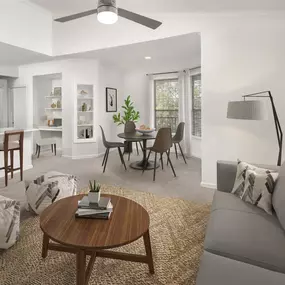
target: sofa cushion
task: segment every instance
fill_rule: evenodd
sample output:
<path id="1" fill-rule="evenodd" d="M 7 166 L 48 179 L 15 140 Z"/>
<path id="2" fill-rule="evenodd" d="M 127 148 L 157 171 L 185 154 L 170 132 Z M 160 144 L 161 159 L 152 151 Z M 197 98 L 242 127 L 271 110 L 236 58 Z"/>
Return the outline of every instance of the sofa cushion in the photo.
<path id="1" fill-rule="evenodd" d="M 284 162 L 280 169 L 279 174 L 275 187 L 273 194 L 272 201 L 273 207 L 280 222 L 284 230 L 285 228 L 285 164 Z"/>
<path id="2" fill-rule="evenodd" d="M 237 209 L 233 210 L 223 209 L 214 210 L 211 214 L 207 229 L 207 232 L 204 246 L 206 251 L 222 256 L 271 270 L 285 273 L 285 233 L 279 223 L 278 219 L 274 216 L 270 216 L 260 209 L 256 207 L 249 210 L 253 212 L 247 212 Z M 253 209 L 257 209 L 255 214 Z M 264 214 L 259 214 L 261 210 Z"/>
<path id="3" fill-rule="evenodd" d="M 251 204 L 245 202 L 238 197 L 229 193 L 219 191 L 215 191 L 214 197 L 212 205 L 212 211 L 220 209 L 226 209 L 230 210 L 241 211 L 251 213 L 255 213 L 263 215 L 267 214 L 261 209 Z"/>
<path id="4" fill-rule="evenodd" d="M 285 284 L 285 274 L 274 272 L 266 269 L 251 265 L 227 258 L 210 253 L 205 251 L 202 257 L 197 278 L 196 285 L 278 285 Z"/>

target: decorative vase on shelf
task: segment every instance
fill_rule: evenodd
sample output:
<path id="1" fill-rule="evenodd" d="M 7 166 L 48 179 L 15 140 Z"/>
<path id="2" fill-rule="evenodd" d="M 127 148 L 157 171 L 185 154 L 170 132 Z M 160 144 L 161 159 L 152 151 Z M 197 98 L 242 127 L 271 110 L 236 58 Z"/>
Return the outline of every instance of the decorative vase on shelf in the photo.
<path id="1" fill-rule="evenodd" d="M 61 102 L 62 101 L 58 100 L 56 105 L 58 106 L 56 107 L 60 109 L 61 107 Z"/>
<path id="2" fill-rule="evenodd" d="M 82 110 L 83 112 L 87 111 L 87 105 L 88 104 L 84 103 L 82 105 Z"/>
<path id="3" fill-rule="evenodd" d="M 52 103 L 51 106 L 51 108 L 57 108 L 57 105 L 54 103 Z"/>
<path id="4" fill-rule="evenodd" d="M 92 184 L 91 180 L 90 182 L 89 180 L 89 190 L 90 190 L 88 194 L 88 198 L 90 203 L 99 203 L 100 199 L 101 189 L 100 191 L 101 187 L 101 186 L 98 182 L 97 184 L 95 179 Z"/>

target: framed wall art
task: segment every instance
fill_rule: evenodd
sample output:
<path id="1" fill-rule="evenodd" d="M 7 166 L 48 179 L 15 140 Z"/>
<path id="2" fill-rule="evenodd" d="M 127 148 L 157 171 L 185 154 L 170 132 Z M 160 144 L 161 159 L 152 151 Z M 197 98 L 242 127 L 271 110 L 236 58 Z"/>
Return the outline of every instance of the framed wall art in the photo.
<path id="1" fill-rule="evenodd" d="M 117 89 L 113 88 L 106 87 L 106 112 L 117 112 Z"/>

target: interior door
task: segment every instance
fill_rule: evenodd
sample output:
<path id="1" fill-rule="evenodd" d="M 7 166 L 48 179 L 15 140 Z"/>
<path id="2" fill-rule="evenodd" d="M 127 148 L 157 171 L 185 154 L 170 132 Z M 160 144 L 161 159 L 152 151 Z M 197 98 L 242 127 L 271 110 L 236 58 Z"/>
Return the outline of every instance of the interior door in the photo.
<path id="1" fill-rule="evenodd" d="M 17 128 L 23 129 L 27 128 L 27 100 L 26 87 L 15 87 L 11 88 L 11 95 L 13 98 L 13 103 L 14 109 L 13 107 L 14 117 L 14 127 Z"/>

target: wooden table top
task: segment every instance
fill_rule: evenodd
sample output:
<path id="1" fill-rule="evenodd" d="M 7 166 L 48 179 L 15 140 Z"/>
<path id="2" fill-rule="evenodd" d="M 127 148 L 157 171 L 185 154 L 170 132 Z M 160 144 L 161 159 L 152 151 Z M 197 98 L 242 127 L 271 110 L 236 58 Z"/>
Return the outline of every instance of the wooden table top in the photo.
<path id="1" fill-rule="evenodd" d="M 119 133 L 118 136 L 119 138 L 126 139 L 138 139 L 147 140 L 151 140 L 156 138 L 157 133 L 156 131 L 148 134 L 143 134 L 138 132 L 130 133 Z"/>
<path id="2" fill-rule="evenodd" d="M 78 195 L 59 200 L 44 210 L 40 217 L 40 226 L 43 232 L 54 241 L 64 245 L 85 249 L 105 249 L 118 247 L 133 242 L 142 236 L 148 231 L 150 219 L 148 213 L 142 206 L 135 202 L 126 198 L 113 195 L 101 195 L 105 197 L 110 197 L 113 205 L 113 212 L 109 220 L 88 219 L 80 218 L 75 218 L 75 214 L 78 205 L 78 201 L 82 199 L 84 195 Z"/>

